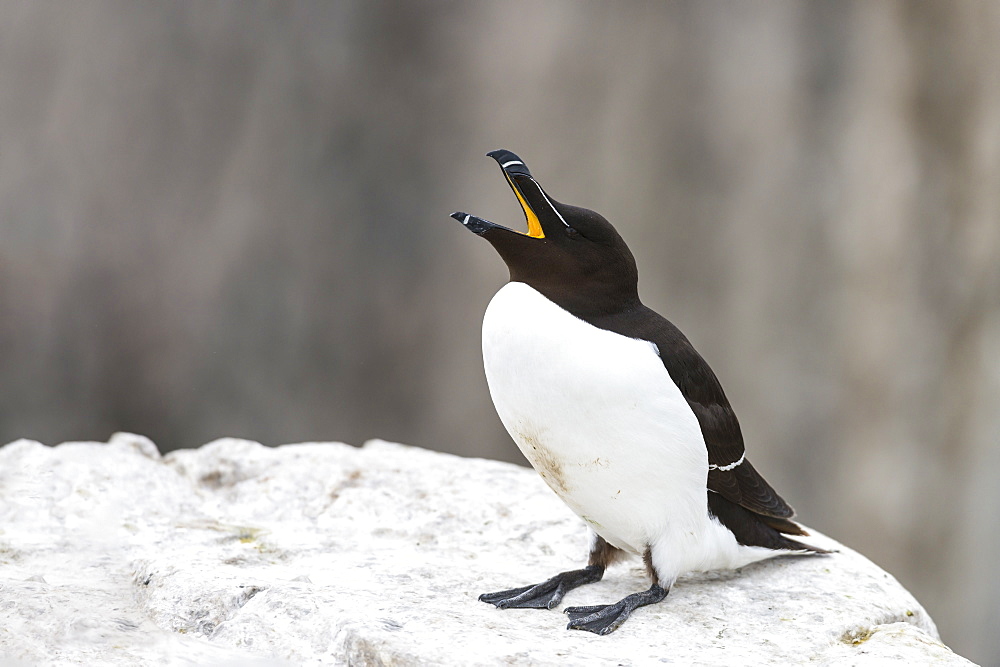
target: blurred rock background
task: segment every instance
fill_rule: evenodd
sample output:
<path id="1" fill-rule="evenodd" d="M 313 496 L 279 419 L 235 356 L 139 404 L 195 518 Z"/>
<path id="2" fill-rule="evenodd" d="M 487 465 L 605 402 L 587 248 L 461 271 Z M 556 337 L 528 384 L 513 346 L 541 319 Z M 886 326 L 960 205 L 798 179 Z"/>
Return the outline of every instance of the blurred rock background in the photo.
<path id="1" fill-rule="evenodd" d="M 857 548 L 893 573 L 926 605 L 953 649 L 982 664 L 1000 664 L 1000 579 L 994 566 L 1000 546 L 1000 350 L 1000 3 L 989 2 L 396 2 L 0 1 L 0 439 L 105 439 L 116 429 L 145 433 L 166 450 L 237 435 L 273 444 L 307 440 L 361 441 L 375 436 L 452 452 L 522 461 L 492 410 L 481 367 L 479 333 L 482 311 L 507 274 L 492 249 L 447 216 L 459 208 L 511 225 L 522 225 L 519 209 L 486 151 L 503 146 L 520 153 L 554 197 L 598 210 L 616 224 L 637 255 L 644 300 L 684 329 L 718 373 L 740 417 L 755 465 L 796 506 L 803 521 Z"/>

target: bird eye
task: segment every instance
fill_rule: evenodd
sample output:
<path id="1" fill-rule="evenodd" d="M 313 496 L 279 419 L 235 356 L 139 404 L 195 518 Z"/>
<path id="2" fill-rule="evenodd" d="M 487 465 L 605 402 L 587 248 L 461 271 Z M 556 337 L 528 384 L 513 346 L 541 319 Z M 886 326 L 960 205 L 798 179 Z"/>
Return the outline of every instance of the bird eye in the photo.
<path id="1" fill-rule="evenodd" d="M 579 232 L 575 228 L 566 226 L 565 231 L 566 235 L 571 238 L 575 238 L 579 236 Z"/>

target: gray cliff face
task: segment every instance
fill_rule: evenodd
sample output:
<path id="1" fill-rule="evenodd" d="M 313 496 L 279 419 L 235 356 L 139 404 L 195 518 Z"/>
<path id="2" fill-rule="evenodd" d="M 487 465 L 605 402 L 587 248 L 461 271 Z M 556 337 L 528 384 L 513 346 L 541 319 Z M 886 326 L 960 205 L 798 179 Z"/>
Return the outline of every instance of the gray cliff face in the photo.
<path id="1" fill-rule="evenodd" d="M 23 439 L 0 450 L 0 658 L 36 665 L 78 662 L 95 665 L 168 664 L 606 664 L 760 665 L 775 664 L 971 664 L 940 643 L 935 626 L 921 605 L 888 574 L 857 553 L 815 532 L 812 542 L 840 552 L 828 557 L 779 559 L 732 571 L 682 577 L 664 603 L 640 611 L 611 637 L 565 630 L 566 617 L 557 611 L 498 610 L 476 600 L 478 593 L 536 581 L 583 562 L 588 537 L 582 522 L 570 513 L 530 470 L 499 462 L 461 458 L 374 440 L 360 449 L 341 444 L 303 444 L 270 449 L 253 442 L 229 439 L 160 457 L 150 440 L 118 433 L 109 443 L 68 443 L 52 449 Z M 646 586 L 640 562 L 611 569 L 604 581 L 567 594 L 566 606 L 610 602 Z"/>

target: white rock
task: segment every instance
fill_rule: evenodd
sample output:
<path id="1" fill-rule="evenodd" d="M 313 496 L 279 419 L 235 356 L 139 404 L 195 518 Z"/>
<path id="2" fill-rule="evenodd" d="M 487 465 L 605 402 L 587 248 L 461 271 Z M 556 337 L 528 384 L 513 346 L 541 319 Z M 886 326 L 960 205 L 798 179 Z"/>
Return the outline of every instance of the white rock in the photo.
<path id="1" fill-rule="evenodd" d="M 52 449 L 24 439 L 0 448 L 0 655 L 13 665 L 251 664 L 476 664 L 877 665 L 972 664 L 943 646 L 927 613 L 895 579 L 858 554 L 814 532 L 812 543 L 841 550 L 833 556 L 777 559 L 732 572 L 682 577 L 663 603 L 638 610 L 615 634 L 605 637 L 564 629 L 568 619 L 556 610 L 498 610 L 475 599 L 479 593 L 536 582 L 584 562 L 587 531 L 530 470 L 503 463 L 468 459 L 377 441 L 360 449 L 341 444 L 306 444 L 267 448 L 252 442 L 229 439 L 160 457 L 148 438 L 119 433 L 108 443 L 68 443 Z M 649 586 L 639 563 L 610 569 L 604 581 L 568 593 L 565 605 L 607 603 Z"/>

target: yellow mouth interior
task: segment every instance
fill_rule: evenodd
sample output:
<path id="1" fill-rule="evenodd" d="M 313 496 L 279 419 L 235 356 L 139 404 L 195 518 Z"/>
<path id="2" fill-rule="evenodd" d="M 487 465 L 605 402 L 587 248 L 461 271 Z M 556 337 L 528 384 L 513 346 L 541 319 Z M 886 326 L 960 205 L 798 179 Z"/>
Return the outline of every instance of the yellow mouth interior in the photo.
<path id="1" fill-rule="evenodd" d="M 527 203 L 521 194 L 518 188 L 505 172 L 505 177 L 511 186 L 523 210 L 527 220 L 528 228 L 527 236 L 535 238 L 544 238 L 544 232 L 538 218 Z"/>

